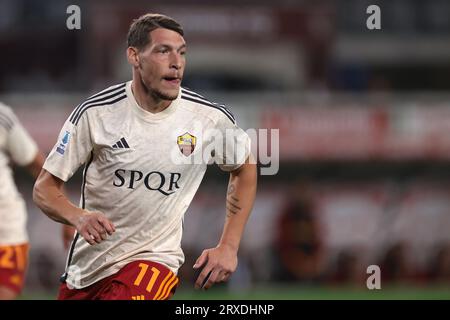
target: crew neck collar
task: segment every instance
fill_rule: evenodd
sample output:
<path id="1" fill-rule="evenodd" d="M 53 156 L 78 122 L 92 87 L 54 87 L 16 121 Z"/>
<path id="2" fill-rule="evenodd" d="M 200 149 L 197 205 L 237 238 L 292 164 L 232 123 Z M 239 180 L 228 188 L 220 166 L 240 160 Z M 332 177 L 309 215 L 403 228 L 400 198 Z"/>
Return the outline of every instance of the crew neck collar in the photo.
<path id="1" fill-rule="evenodd" d="M 172 114 L 176 109 L 176 107 L 180 99 L 181 89 L 176 99 L 172 101 L 168 107 L 162 111 L 155 113 L 150 112 L 142 108 L 137 102 L 131 88 L 132 80 L 129 80 L 126 85 L 126 93 L 130 102 L 132 108 L 135 113 L 141 118 L 146 121 L 152 122 L 160 120 L 165 118 Z"/>

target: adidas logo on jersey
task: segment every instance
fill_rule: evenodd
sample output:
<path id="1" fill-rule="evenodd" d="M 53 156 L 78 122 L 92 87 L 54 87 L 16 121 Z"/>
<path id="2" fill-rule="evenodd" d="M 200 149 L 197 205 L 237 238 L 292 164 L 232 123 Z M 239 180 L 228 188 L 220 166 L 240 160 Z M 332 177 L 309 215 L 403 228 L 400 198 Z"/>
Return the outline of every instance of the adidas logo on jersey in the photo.
<path id="1" fill-rule="evenodd" d="M 121 139 L 111 146 L 114 148 L 130 148 L 127 142 L 123 136 Z"/>

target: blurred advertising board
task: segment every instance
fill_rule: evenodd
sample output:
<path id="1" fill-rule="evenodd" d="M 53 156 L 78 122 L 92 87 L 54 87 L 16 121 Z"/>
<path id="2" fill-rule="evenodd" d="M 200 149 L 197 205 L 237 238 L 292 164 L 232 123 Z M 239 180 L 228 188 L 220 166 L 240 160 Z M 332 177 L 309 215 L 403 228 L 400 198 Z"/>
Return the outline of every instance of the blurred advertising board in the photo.
<path id="1" fill-rule="evenodd" d="M 330 159 L 335 160 L 355 160 L 388 159 L 395 160 L 450 159 L 450 107 L 432 107 L 390 108 L 384 107 L 374 108 L 335 106 L 334 107 L 318 108 L 293 107 L 287 108 L 269 108 L 264 110 L 261 115 L 261 128 L 278 128 L 280 132 L 280 158 L 286 160 Z"/>

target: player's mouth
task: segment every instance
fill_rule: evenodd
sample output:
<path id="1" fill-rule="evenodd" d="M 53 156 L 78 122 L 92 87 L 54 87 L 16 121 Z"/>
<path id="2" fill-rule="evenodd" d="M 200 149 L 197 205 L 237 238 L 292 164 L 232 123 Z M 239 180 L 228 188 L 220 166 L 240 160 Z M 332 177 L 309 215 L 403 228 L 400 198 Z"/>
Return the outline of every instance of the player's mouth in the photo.
<path id="1" fill-rule="evenodd" d="M 173 85 L 179 85 L 181 82 L 181 78 L 177 77 L 167 76 L 162 78 L 164 79 L 162 80 L 164 80 L 170 84 Z"/>

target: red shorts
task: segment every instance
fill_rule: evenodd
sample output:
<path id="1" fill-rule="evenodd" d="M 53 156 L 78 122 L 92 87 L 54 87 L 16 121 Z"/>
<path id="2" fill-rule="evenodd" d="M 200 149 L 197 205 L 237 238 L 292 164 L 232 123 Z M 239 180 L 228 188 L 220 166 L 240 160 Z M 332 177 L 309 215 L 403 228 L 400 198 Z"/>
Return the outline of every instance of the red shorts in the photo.
<path id="1" fill-rule="evenodd" d="M 0 285 L 8 288 L 18 294 L 22 291 L 24 285 L 24 281 L 28 262 L 28 253 L 29 247 L 28 242 L 24 244 L 16 245 L 0 245 Z"/>
<path id="2" fill-rule="evenodd" d="M 116 273 L 93 284 L 83 289 L 69 289 L 64 282 L 60 287 L 58 300 L 169 300 L 175 292 L 179 282 L 178 277 L 166 267 L 158 263 L 144 260 L 139 260 L 130 263 L 125 266 Z"/>

